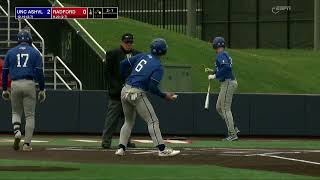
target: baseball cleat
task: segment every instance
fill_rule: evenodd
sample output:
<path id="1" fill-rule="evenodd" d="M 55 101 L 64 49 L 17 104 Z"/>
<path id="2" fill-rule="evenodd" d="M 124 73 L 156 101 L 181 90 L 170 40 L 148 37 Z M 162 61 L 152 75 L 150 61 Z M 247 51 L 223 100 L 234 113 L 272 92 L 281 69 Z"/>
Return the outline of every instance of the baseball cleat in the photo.
<path id="1" fill-rule="evenodd" d="M 163 157 L 169 157 L 174 156 L 180 154 L 180 150 L 173 150 L 172 148 L 168 148 L 166 147 L 163 151 L 159 151 L 158 156 Z"/>
<path id="2" fill-rule="evenodd" d="M 233 135 L 229 136 L 223 139 L 223 141 L 237 141 L 238 140 L 238 136 L 236 135 Z"/>
<path id="3" fill-rule="evenodd" d="M 237 135 L 238 133 L 239 135 L 240 131 L 237 127 L 234 128 Z"/>
<path id="4" fill-rule="evenodd" d="M 28 152 L 32 151 L 32 148 L 30 144 L 26 143 L 23 144 L 23 149 L 21 150 L 25 151 L 29 151 Z"/>
<path id="5" fill-rule="evenodd" d="M 19 146 L 21 139 L 21 132 L 19 131 L 18 130 L 15 134 L 14 144 L 13 145 L 13 149 L 17 151 L 18 150 L 20 149 L 20 144 Z"/>
<path id="6" fill-rule="evenodd" d="M 101 146 L 102 149 L 111 149 L 111 145 L 107 145 L 103 144 Z"/>
<path id="7" fill-rule="evenodd" d="M 121 148 L 119 148 L 115 153 L 115 155 L 120 156 L 124 156 L 125 155 L 125 151 Z"/>

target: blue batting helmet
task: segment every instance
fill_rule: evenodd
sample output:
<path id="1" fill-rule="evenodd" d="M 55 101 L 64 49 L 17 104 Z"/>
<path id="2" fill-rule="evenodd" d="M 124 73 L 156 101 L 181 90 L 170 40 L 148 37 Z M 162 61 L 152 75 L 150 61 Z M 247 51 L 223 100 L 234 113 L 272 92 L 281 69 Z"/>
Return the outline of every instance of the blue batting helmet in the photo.
<path id="1" fill-rule="evenodd" d="M 168 48 L 166 41 L 163 39 L 161 38 L 157 38 L 153 40 L 150 45 L 151 53 L 151 54 L 160 56 L 165 55 L 167 51 L 167 46 Z"/>
<path id="2" fill-rule="evenodd" d="M 21 30 L 18 34 L 17 37 L 18 43 L 26 42 L 30 44 L 31 44 L 33 40 L 32 37 L 31 33 L 30 32 L 25 30 Z"/>
<path id="3" fill-rule="evenodd" d="M 212 44 L 213 48 L 216 49 L 220 47 L 223 47 L 224 49 L 225 45 L 225 41 L 223 37 L 215 37 Z"/>

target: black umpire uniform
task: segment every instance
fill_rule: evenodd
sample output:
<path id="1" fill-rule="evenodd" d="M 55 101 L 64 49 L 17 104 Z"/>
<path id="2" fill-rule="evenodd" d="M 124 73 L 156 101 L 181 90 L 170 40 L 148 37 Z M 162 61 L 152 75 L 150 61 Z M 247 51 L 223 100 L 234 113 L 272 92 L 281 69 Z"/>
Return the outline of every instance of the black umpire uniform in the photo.
<path id="1" fill-rule="evenodd" d="M 121 61 L 125 59 L 140 53 L 132 48 L 133 40 L 133 34 L 127 33 L 122 36 L 122 42 L 119 48 L 111 50 L 106 53 L 106 72 L 108 92 L 109 97 L 108 102 L 107 114 L 104 128 L 102 136 L 102 142 L 101 146 L 105 149 L 109 149 L 111 147 L 112 137 L 115 131 L 121 122 L 121 126 L 124 122 L 124 116 L 121 101 L 121 91 L 124 83 L 125 83 L 122 79 L 120 75 L 119 65 Z M 135 145 L 129 141 L 128 147 L 135 147 Z"/>

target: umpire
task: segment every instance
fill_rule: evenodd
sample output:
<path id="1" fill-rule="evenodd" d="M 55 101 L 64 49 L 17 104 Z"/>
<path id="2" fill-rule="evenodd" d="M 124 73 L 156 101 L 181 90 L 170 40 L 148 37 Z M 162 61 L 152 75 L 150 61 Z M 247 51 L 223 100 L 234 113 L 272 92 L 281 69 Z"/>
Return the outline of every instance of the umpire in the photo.
<path id="1" fill-rule="evenodd" d="M 106 117 L 105 124 L 102 136 L 102 143 L 101 145 L 103 149 L 108 149 L 111 147 L 112 137 L 119 124 L 119 123 L 123 124 L 124 120 L 124 116 L 120 97 L 122 88 L 124 83 L 120 75 L 119 66 L 120 62 L 123 60 L 140 53 L 140 52 L 133 49 L 133 42 L 134 38 L 131 33 L 125 33 L 122 37 L 122 41 L 119 48 L 113 49 L 106 53 L 106 72 L 108 92 L 109 97 L 108 100 L 107 116 Z M 135 148 L 135 144 L 129 141 L 127 147 Z"/>

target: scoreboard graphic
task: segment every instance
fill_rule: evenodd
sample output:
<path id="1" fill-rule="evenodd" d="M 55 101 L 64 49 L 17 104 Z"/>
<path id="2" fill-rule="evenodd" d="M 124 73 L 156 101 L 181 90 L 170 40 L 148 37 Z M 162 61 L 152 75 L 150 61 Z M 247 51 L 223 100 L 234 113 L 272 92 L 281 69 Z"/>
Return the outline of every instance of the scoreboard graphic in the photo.
<path id="1" fill-rule="evenodd" d="M 18 19 L 118 19 L 118 7 L 16 7 L 15 10 L 15 18 Z"/>

